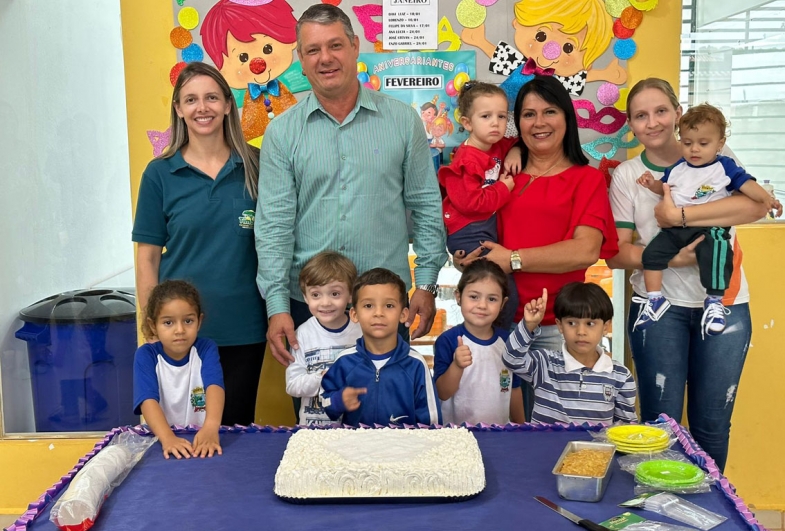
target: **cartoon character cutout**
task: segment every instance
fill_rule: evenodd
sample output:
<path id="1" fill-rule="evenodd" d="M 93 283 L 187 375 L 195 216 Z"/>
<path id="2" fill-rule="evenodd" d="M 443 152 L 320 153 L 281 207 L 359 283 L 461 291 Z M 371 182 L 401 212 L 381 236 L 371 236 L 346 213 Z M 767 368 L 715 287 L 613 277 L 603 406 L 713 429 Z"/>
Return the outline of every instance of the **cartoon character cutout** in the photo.
<path id="1" fill-rule="evenodd" d="M 270 120 L 298 102 L 294 96 L 278 79 L 292 64 L 294 51 L 296 47 L 296 20 L 291 6 L 284 0 L 219 0 L 206 14 L 200 30 L 205 51 L 233 90 L 244 90 L 241 121 L 244 137 L 250 143 L 258 146 Z"/>
<path id="2" fill-rule="evenodd" d="M 437 109 L 437 103 L 439 99 L 439 95 L 434 95 L 431 101 L 425 103 L 420 106 L 421 119 L 425 130 L 427 139 L 430 145 L 433 138 L 431 131 L 432 124 L 441 111 L 442 113 L 446 107 L 446 103 L 442 102 Z"/>
<path id="3" fill-rule="evenodd" d="M 484 24 L 474 28 L 465 28 L 462 32 L 462 38 L 465 43 L 478 47 L 490 58 L 490 72 L 510 76 L 553 75 L 558 79 L 572 96 L 581 96 L 587 82 L 606 81 L 619 85 L 626 83 L 627 74 L 616 58 L 604 69 L 593 68 L 593 63 L 607 50 L 613 37 L 612 20 L 602 0 L 521 0 L 514 5 L 515 17 L 513 21 L 515 48 L 504 41 L 495 46 L 486 39 Z"/>
<path id="4" fill-rule="evenodd" d="M 440 153 L 446 145 L 442 137 L 451 135 L 454 130 L 454 125 L 446 115 L 446 112 L 443 111 L 434 119 L 431 125 L 431 134 L 432 138 L 430 141 L 430 148 L 439 150 Z"/>

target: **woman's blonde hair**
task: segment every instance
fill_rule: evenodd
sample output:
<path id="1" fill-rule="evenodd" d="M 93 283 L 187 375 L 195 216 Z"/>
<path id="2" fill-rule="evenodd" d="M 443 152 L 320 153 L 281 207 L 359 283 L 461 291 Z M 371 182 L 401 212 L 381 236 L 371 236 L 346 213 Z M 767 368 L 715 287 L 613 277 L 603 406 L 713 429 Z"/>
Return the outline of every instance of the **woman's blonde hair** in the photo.
<path id="1" fill-rule="evenodd" d="M 218 85 L 225 99 L 230 104 L 230 110 L 223 120 L 223 130 L 224 140 L 232 151 L 243 159 L 245 178 L 245 186 L 252 199 L 256 200 L 258 193 L 259 158 L 257 149 L 246 143 L 242 130 L 237 105 L 229 85 L 218 70 L 214 67 L 202 62 L 190 62 L 180 73 L 174 86 L 171 103 L 170 121 L 171 131 L 170 142 L 158 159 L 170 158 L 189 141 L 188 131 L 184 120 L 178 116 L 175 104 L 179 102 L 182 87 L 193 78 L 202 75 L 212 78 Z"/>
<path id="2" fill-rule="evenodd" d="M 656 89 L 663 93 L 668 99 L 675 111 L 681 106 L 679 100 L 669 82 L 663 79 L 654 77 L 650 77 L 639 81 L 631 88 L 627 96 L 626 105 L 626 114 L 629 121 L 631 118 L 631 107 L 634 99 L 641 91 L 648 89 Z"/>
<path id="3" fill-rule="evenodd" d="M 561 24 L 563 33 L 574 35 L 587 28 L 586 36 L 582 47 L 586 52 L 584 57 L 583 66 L 585 70 L 606 51 L 613 37 L 613 22 L 605 7 L 605 3 L 601 0 L 571 0 L 565 1 L 543 0 L 521 0 L 514 5 L 516 19 L 520 25 L 531 27 L 549 23 Z"/>

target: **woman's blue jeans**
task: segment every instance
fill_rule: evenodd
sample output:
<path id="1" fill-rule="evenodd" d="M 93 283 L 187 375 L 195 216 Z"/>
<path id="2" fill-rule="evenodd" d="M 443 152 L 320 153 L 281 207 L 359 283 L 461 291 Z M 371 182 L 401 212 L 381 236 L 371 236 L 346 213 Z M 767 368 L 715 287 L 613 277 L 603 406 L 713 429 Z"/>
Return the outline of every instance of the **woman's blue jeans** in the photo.
<path id="1" fill-rule="evenodd" d="M 686 385 L 687 393 L 687 413 L 690 432 L 696 441 L 716 462 L 720 470 L 724 470 L 727 458 L 731 418 L 740 378 L 750 342 L 752 329 L 748 303 L 726 307 L 730 312 L 726 317 L 726 330 L 718 336 L 702 336 L 701 320 L 704 308 L 690 308 L 673 305 L 654 325 L 642 331 L 631 331 L 642 304 L 632 301 L 628 321 L 628 335 L 637 375 L 638 394 L 642 421 L 653 421 L 663 412 L 681 423 Z"/>

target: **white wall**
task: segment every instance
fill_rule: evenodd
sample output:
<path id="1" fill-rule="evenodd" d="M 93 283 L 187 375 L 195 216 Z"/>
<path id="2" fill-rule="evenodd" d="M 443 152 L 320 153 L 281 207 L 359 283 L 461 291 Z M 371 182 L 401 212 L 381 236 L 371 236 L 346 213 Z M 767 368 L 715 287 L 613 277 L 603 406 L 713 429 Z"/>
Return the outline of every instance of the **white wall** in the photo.
<path id="1" fill-rule="evenodd" d="M 0 3 L 0 161 L 0 336 L 0 374 L 2 378 L 4 432 L 33 431 L 30 380 L 25 343 L 13 338 L 22 323 L 15 318 L 19 310 L 44 297 L 64 291 L 98 285 L 132 267 L 130 192 L 124 77 L 119 0 L 5 0 Z M 119 282 L 128 285 L 128 272 Z"/>

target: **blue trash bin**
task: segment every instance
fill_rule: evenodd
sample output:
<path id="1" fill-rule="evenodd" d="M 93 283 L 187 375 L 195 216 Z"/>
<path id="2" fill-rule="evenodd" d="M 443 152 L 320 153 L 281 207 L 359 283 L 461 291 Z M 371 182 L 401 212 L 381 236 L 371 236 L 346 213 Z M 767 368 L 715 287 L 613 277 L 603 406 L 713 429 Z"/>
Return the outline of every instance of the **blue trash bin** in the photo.
<path id="1" fill-rule="evenodd" d="M 21 311 L 19 315 L 24 324 L 14 336 L 27 342 L 33 399 L 36 432 L 87 431 L 106 431 L 118 426 L 138 423 L 138 417 L 133 414 L 133 358 L 137 346 L 136 301 L 133 289 L 95 289 L 70 291 L 41 300 Z"/>

